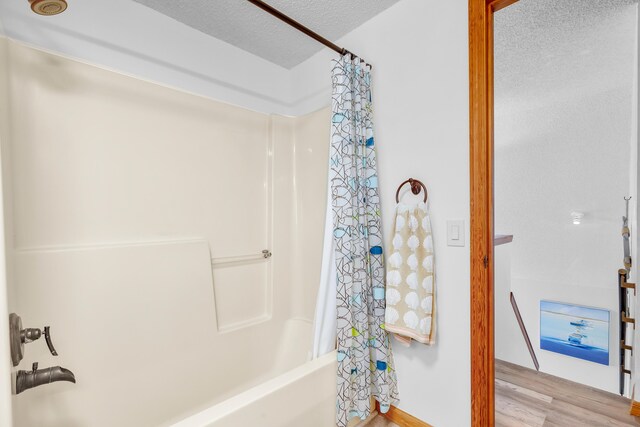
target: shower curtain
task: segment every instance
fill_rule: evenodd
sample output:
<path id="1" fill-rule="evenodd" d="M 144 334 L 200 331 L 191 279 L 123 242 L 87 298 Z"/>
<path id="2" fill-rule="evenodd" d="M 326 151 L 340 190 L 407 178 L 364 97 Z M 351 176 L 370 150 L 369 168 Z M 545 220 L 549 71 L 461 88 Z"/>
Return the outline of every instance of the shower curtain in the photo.
<path id="1" fill-rule="evenodd" d="M 388 335 L 384 329 L 385 299 L 384 266 L 376 158 L 373 135 L 370 67 L 363 65 L 357 57 L 353 61 L 348 53 L 334 63 L 332 74 L 333 91 L 332 102 L 332 128 L 329 179 L 331 222 L 327 221 L 331 238 L 325 240 L 324 280 L 319 294 L 332 297 L 331 288 L 335 281 L 336 312 L 318 310 L 316 321 L 330 321 L 331 316 L 337 319 L 336 329 L 338 366 L 337 379 L 337 426 L 344 427 L 352 417 L 365 418 L 369 416 L 372 395 L 380 402 L 381 411 L 386 413 L 391 403 L 397 399 L 396 378 Z M 316 326 L 316 338 L 321 329 Z"/>

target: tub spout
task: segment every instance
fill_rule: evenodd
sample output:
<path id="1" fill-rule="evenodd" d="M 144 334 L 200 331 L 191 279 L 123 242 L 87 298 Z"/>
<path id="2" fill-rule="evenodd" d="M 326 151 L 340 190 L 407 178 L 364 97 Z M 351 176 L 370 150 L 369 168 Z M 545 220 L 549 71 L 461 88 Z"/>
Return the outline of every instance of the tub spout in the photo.
<path id="1" fill-rule="evenodd" d="M 76 383 L 74 374 L 69 370 L 58 366 L 41 369 L 38 369 L 38 364 L 34 362 L 32 371 L 19 370 L 16 377 L 16 394 L 19 394 L 24 391 L 41 385 L 59 381 L 66 381 Z"/>

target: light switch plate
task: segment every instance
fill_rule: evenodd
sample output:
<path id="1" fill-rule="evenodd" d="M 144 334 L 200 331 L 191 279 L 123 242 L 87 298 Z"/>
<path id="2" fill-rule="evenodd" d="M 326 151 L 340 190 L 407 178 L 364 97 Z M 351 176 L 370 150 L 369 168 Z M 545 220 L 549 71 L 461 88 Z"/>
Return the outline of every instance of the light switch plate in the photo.
<path id="1" fill-rule="evenodd" d="M 465 225 L 464 220 L 447 220 L 447 242 L 448 246 L 452 246 L 461 247 L 465 246 Z"/>

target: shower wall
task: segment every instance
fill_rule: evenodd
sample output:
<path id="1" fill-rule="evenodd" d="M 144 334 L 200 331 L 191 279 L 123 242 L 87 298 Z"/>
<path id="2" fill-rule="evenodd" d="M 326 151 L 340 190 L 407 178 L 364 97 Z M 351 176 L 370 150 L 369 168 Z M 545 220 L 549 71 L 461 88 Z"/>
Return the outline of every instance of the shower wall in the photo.
<path id="1" fill-rule="evenodd" d="M 21 426 L 54 425 L 128 426 L 157 425 L 219 401 L 292 367 L 307 356 L 319 269 L 327 167 L 329 125 L 327 109 L 297 119 L 254 112 L 171 89 L 9 42 L 10 106 L 12 117 L 11 138 L 3 139 L 5 210 L 8 215 L 9 309 L 20 314 L 26 327 L 50 326 L 59 357 L 49 355 L 43 342 L 29 343 L 20 370 L 37 361 L 41 367 L 60 365 L 75 372 L 78 384 L 58 383 L 30 390 L 13 398 L 14 417 Z M 264 249 L 273 250 L 273 258 L 211 265 L 211 259 L 258 253 Z M 287 340 L 297 343 L 287 355 L 276 352 Z"/>
<path id="2" fill-rule="evenodd" d="M 292 265 L 293 282 L 303 286 L 294 286 L 294 301 L 301 301 L 300 305 L 293 308 L 294 315 L 304 317 L 315 311 L 316 297 L 322 258 L 322 244 L 317 244 L 319 231 L 324 236 L 325 211 L 318 209 L 318 197 L 326 196 L 327 178 L 327 163 L 318 161 L 318 158 L 328 158 L 330 130 L 330 108 L 325 108 L 317 112 L 298 117 L 295 122 L 295 159 L 292 163 L 296 169 L 292 176 L 295 176 L 294 189 L 296 203 L 294 214 L 295 241 L 292 246 L 295 250 Z M 318 138 L 328 143 L 318 145 Z"/>
<path id="3" fill-rule="evenodd" d="M 8 92 L 9 88 L 8 83 L 9 78 L 8 73 L 8 41 L 0 36 L 0 144 L 8 141 L 9 131 L 9 111 Z M 0 375 L 0 425 L 5 426 L 12 426 L 11 395 L 11 377 L 8 375 Z M 4 245 L 0 244 L 0 331 L 8 331 L 8 322 L 7 299 L 5 267 L 5 249 Z M 9 342 L 6 338 L 6 333 L 0 332 L 0 369 L 4 372 L 10 372 Z M 4 240 L 4 229 L 1 225 L 4 217 L 0 209 L 0 242 Z"/>

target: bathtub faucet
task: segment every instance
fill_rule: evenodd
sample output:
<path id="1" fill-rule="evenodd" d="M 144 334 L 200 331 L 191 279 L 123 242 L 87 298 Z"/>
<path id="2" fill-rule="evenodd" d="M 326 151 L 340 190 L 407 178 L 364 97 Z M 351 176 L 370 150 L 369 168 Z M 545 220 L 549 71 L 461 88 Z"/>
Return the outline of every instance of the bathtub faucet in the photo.
<path id="1" fill-rule="evenodd" d="M 38 369 L 38 362 L 32 364 L 32 371 L 18 370 L 16 378 L 16 394 L 19 394 L 24 391 L 41 385 L 59 381 L 66 381 L 76 383 L 74 374 L 69 370 L 58 366 L 41 369 Z"/>

